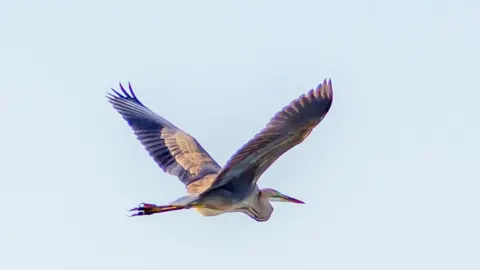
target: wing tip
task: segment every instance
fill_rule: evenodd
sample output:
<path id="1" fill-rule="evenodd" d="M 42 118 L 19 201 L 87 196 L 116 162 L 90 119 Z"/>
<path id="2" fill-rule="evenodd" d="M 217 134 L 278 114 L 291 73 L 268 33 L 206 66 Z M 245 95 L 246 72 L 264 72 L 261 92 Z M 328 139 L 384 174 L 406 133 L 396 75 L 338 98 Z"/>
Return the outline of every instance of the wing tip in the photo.
<path id="1" fill-rule="evenodd" d="M 108 98 L 110 102 L 112 102 L 117 99 L 130 100 L 131 100 L 143 106 L 145 106 L 144 105 L 136 96 L 130 81 L 128 81 L 128 91 L 120 81 L 119 84 L 120 91 L 116 91 L 113 87 L 111 90 L 114 94 L 107 92 L 107 98 Z"/>
<path id="2" fill-rule="evenodd" d="M 332 83 L 330 78 L 325 78 L 321 84 L 319 84 L 315 90 L 315 92 L 317 95 L 317 97 L 319 97 L 323 99 L 332 100 L 333 100 L 333 90 Z"/>

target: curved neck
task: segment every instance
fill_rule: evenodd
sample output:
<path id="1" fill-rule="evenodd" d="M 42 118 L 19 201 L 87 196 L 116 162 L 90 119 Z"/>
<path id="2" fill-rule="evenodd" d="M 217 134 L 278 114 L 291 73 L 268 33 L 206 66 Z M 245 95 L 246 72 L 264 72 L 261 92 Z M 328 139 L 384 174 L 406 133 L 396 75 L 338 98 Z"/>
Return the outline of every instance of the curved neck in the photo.
<path id="1" fill-rule="evenodd" d="M 267 221 L 270 217 L 273 211 L 273 206 L 270 204 L 268 194 L 262 193 L 257 187 L 250 197 L 245 201 L 248 206 L 247 211 L 247 215 L 259 222 L 263 221 Z"/>

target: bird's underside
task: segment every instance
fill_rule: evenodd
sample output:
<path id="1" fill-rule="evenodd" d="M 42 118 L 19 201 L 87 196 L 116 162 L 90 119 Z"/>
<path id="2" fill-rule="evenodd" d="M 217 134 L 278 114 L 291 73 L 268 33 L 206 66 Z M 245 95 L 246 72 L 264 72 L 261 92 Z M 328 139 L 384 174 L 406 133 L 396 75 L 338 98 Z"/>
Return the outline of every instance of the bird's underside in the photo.
<path id="1" fill-rule="evenodd" d="M 184 209 L 195 208 L 204 216 L 213 216 L 227 212 L 246 212 L 245 203 L 254 190 L 258 190 L 257 181 L 262 174 L 282 155 L 296 145 L 301 143 L 323 119 L 330 109 L 333 98 L 333 93 L 331 81 L 324 80 L 316 89 L 312 89 L 290 103 L 272 117 L 265 127 L 235 153 L 222 168 L 199 143 L 196 139 L 167 120 L 152 111 L 140 102 L 129 83 L 129 92 L 120 84 L 121 93 L 112 89 L 114 93 L 107 96 L 108 100 L 129 125 L 138 139 L 163 171 L 175 176 L 185 185 L 188 195 L 170 205 L 160 206 L 152 204 L 142 204 L 138 207 L 130 210 L 136 211 L 136 215 L 147 215 Z M 216 201 L 210 197 L 223 197 Z"/>

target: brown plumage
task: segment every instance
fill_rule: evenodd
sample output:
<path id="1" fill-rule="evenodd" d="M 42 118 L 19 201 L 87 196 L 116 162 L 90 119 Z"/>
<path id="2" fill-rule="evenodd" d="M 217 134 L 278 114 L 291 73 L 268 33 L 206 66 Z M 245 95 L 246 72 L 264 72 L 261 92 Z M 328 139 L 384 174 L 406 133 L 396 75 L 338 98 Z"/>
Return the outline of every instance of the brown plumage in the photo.
<path id="1" fill-rule="evenodd" d="M 201 210 L 204 215 L 214 215 L 226 212 L 243 212 L 259 221 L 267 220 L 273 210 L 267 200 L 278 198 L 298 202 L 302 202 L 271 189 L 259 190 L 257 184 L 259 177 L 283 154 L 306 139 L 314 128 L 321 122 L 330 109 L 333 98 L 333 93 L 331 81 L 324 80 L 318 87 L 294 100 L 271 118 L 265 127 L 234 154 L 222 168 L 194 138 L 165 119 L 151 111 L 138 100 L 129 84 L 130 94 L 120 85 L 123 95 L 112 89 L 117 95 L 108 95 L 109 101 L 128 123 L 132 128 L 138 139 L 157 163 L 165 172 L 177 176 L 186 187 L 189 196 L 183 197 L 170 205 L 154 209 L 151 204 L 134 209 L 140 211 L 140 215 L 177 210 L 194 207 Z M 269 198 L 261 204 L 257 196 L 262 194 Z M 265 208 L 264 214 L 259 208 Z"/>
<path id="2" fill-rule="evenodd" d="M 257 134 L 231 157 L 217 177 L 211 188 L 220 186 L 228 182 L 234 177 L 230 172 L 240 167 L 244 173 L 252 169 L 254 177 L 250 180 L 256 182 L 269 166 L 287 151 L 303 141 L 320 122 L 321 122 L 328 112 L 331 106 L 333 98 L 333 92 L 331 81 L 325 81 L 314 90 L 310 90 L 307 94 L 303 94 L 281 110 L 267 123 L 266 127 Z"/>
<path id="3" fill-rule="evenodd" d="M 109 94 L 108 99 L 113 106 L 122 116 L 132 128 L 137 138 L 153 158 L 162 170 L 172 175 L 177 176 L 180 181 L 186 185 L 202 179 L 207 176 L 212 174 L 216 175 L 221 169 L 220 165 L 212 158 L 194 138 L 162 117 L 154 113 L 140 102 L 136 97 L 130 84 L 130 94 L 120 85 L 123 95 L 112 89 L 117 95 Z"/>

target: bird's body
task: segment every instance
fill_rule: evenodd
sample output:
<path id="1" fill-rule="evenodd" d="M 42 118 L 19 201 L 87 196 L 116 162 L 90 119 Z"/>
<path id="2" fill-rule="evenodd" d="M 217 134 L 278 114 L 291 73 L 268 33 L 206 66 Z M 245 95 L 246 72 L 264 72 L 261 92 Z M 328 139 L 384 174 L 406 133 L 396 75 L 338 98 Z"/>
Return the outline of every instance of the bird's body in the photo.
<path id="1" fill-rule="evenodd" d="M 231 212 L 241 212 L 246 214 L 257 221 L 265 221 L 269 219 L 273 211 L 272 201 L 278 201 L 300 203 L 304 202 L 282 194 L 274 189 L 259 189 L 257 181 L 269 166 L 283 154 L 296 145 L 302 142 L 323 119 L 328 112 L 332 103 L 333 93 L 330 81 L 324 80 L 323 84 L 301 96 L 277 113 L 269 122 L 264 129 L 237 151 L 222 168 L 194 138 L 165 119 L 151 111 L 139 101 L 129 84 L 130 94 L 120 85 L 123 95 L 112 89 L 116 95 L 111 94 L 107 98 L 132 128 L 137 137 L 157 163 L 165 172 L 177 176 L 186 187 L 188 195 L 180 198 L 170 204 L 162 206 L 151 204 L 144 204 L 131 210 L 139 212 L 134 215 L 147 215 L 177 210 L 194 208 L 204 216 L 214 216 Z"/>
<path id="2" fill-rule="evenodd" d="M 246 214 L 255 219 L 268 219 L 273 211 L 273 209 L 267 197 L 264 196 L 260 197 L 260 190 L 257 185 L 255 188 L 244 200 L 231 200 L 235 196 L 229 192 L 222 189 L 211 193 L 207 193 L 199 196 L 195 195 L 188 195 L 177 200 L 168 205 L 171 206 L 176 206 L 193 205 L 192 207 L 204 216 L 216 216 L 225 213 L 241 212 Z M 253 210 L 258 212 L 251 213 L 250 208 L 256 210 Z M 201 207 L 196 207 L 197 202 Z M 192 203 L 194 200 L 196 203 Z"/>
<path id="3" fill-rule="evenodd" d="M 183 197 L 176 201 L 171 203 L 169 206 L 173 205 L 176 206 L 192 205 L 198 212 L 204 216 L 216 216 L 225 213 L 241 212 L 246 214 L 257 221 L 265 221 L 269 219 L 273 211 L 273 209 L 268 196 L 265 196 L 269 189 L 261 191 L 256 184 L 253 190 L 248 193 L 247 197 L 243 198 L 224 189 L 219 189 L 209 193 L 204 193 L 199 196 L 195 195 L 191 196 L 191 195 Z M 291 198 L 292 202 L 303 203 L 301 201 Z M 266 192 L 264 196 L 261 196 L 262 192 Z M 200 207 L 196 206 L 197 202 Z M 192 203 L 193 200 L 196 203 Z"/>

